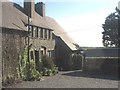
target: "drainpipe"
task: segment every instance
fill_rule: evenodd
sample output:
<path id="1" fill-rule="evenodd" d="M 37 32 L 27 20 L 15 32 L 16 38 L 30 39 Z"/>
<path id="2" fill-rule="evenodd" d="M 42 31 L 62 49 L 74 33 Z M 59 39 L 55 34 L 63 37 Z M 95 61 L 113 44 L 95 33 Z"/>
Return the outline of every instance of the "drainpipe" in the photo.
<path id="1" fill-rule="evenodd" d="M 26 67 L 28 68 L 26 68 L 27 70 L 26 78 L 29 82 L 30 78 L 30 66 L 29 53 L 29 38 L 30 28 L 29 24 L 30 26 L 30 19 L 29 21 L 30 18 L 28 14 L 28 49 L 27 56 L 28 54 L 27 58 L 28 56 L 27 61 L 28 62 Z"/>
<path id="2" fill-rule="evenodd" d="M 28 61 L 30 64 L 29 55 L 29 38 L 30 28 L 29 24 L 30 26 L 30 19 L 29 21 L 30 17 L 28 15 Z"/>

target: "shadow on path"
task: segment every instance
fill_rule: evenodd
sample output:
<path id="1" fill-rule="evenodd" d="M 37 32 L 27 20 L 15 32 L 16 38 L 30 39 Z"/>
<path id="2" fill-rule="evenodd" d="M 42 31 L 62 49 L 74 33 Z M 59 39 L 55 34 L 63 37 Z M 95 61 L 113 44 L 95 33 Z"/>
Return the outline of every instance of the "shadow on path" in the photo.
<path id="1" fill-rule="evenodd" d="M 97 72 L 83 71 L 71 71 L 73 72 L 63 73 L 61 74 L 64 75 L 76 77 L 86 77 L 90 78 L 103 79 L 116 80 L 118 80 L 118 76 L 117 75 L 115 76 L 114 74 L 114 76 L 106 74 L 99 73 Z"/>

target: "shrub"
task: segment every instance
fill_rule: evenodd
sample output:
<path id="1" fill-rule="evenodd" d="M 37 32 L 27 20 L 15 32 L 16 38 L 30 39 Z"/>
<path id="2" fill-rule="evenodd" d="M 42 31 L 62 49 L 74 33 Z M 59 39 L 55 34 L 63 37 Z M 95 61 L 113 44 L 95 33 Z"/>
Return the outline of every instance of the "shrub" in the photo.
<path id="1" fill-rule="evenodd" d="M 41 71 L 43 74 L 43 76 L 49 76 L 54 75 L 58 73 L 58 68 L 56 67 L 54 63 L 54 59 L 50 57 L 46 56 L 43 56 L 42 60 L 43 61 L 39 64 L 43 66 L 39 66 L 43 68 L 38 70 L 42 70 Z"/>
<path id="2" fill-rule="evenodd" d="M 38 72 L 35 67 L 35 61 L 31 60 L 30 63 L 30 79 L 33 80 L 40 80 L 41 76 L 42 76 L 41 73 Z"/>
<path id="3" fill-rule="evenodd" d="M 47 75 L 50 76 L 52 75 L 52 70 L 50 69 L 47 70 Z"/>
<path id="4" fill-rule="evenodd" d="M 42 61 L 44 67 L 50 69 L 52 69 L 54 67 L 54 63 L 53 59 L 47 56 L 43 56 Z"/>
<path id="5" fill-rule="evenodd" d="M 43 70 L 43 76 L 47 76 L 47 71 L 48 69 L 47 68 L 43 68 L 42 72 Z"/>
<path id="6" fill-rule="evenodd" d="M 58 72 L 58 67 L 54 66 L 54 68 L 52 70 L 53 75 L 57 74 Z"/>
<path id="7" fill-rule="evenodd" d="M 53 58 L 51 58 L 47 56 L 43 56 L 42 61 L 38 63 L 40 64 L 37 66 L 36 65 L 35 60 L 32 59 L 32 61 L 31 59 L 29 63 L 27 60 L 27 49 L 25 49 L 23 58 L 22 63 L 20 66 L 21 66 L 20 70 L 21 68 L 21 75 L 23 80 L 30 80 L 28 81 L 35 80 L 40 80 L 42 76 L 47 76 L 56 75 L 54 74 L 58 73 L 58 71 L 54 63 Z"/>

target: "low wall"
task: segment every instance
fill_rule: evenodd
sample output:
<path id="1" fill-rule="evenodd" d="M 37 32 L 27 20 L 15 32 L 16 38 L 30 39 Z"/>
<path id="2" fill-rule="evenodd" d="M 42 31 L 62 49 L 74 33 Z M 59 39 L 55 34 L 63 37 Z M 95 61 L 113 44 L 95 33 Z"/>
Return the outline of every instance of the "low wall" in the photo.
<path id="1" fill-rule="evenodd" d="M 96 71 L 96 72 L 108 74 L 113 75 L 118 75 L 118 58 L 107 58 L 109 57 L 105 58 L 100 57 L 102 58 L 96 58 L 92 57 L 94 58 L 90 57 L 92 58 L 85 58 L 84 65 L 84 70 L 87 71 Z"/>

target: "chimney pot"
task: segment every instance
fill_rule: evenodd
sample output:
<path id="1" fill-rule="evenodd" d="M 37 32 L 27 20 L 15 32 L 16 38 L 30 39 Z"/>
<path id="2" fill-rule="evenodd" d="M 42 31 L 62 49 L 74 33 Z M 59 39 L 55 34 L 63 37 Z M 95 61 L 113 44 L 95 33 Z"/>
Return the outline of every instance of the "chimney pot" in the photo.
<path id="1" fill-rule="evenodd" d="M 45 4 L 42 2 L 40 2 L 36 4 L 35 7 L 35 11 L 40 15 L 43 17 L 45 16 Z"/>
<path id="2" fill-rule="evenodd" d="M 28 1 L 24 0 L 24 7 L 26 15 L 27 15 L 31 18 L 35 17 L 34 16 L 35 7 L 34 0 L 26 0 Z"/>

